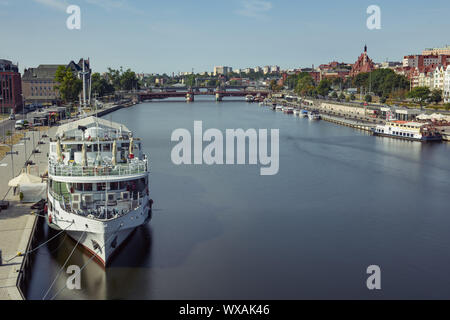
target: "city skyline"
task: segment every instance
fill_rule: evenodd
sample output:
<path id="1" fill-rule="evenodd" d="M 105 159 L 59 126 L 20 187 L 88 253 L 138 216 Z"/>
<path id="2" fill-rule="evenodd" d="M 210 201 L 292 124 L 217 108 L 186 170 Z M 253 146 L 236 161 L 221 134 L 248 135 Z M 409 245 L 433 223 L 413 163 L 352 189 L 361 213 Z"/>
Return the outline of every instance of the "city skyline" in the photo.
<path id="1" fill-rule="evenodd" d="M 377 1 L 381 9 L 382 30 L 369 30 L 366 25 L 368 1 L 348 1 L 344 4 L 328 1 L 325 9 L 322 3 L 304 5 L 288 1 L 234 0 L 226 3 L 198 1 L 194 4 L 173 0 L 171 5 L 150 1 L 112 0 L 81 0 L 68 2 L 64 0 L 0 0 L 0 14 L 1 34 L 5 44 L 0 49 L 0 57 L 18 62 L 21 72 L 26 68 L 47 64 L 67 63 L 80 57 L 90 58 L 95 72 L 105 72 L 108 67 L 117 68 L 122 66 L 140 73 L 174 73 L 190 71 L 200 72 L 211 71 L 215 66 L 222 65 L 238 68 L 271 65 L 278 65 L 283 69 L 315 66 L 333 61 L 354 63 L 367 43 L 370 57 L 376 62 L 391 61 L 401 61 L 404 55 L 421 53 L 425 48 L 445 46 L 448 42 L 437 30 L 449 30 L 450 23 L 446 17 L 447 1 L 435 1 L 432 6 L 416 1 L 409 1 L 407 6 L 386 1 Z M 70 3 L 81 7 L 81 30 L 70 30 L 65 26 L 68 15 L 65 10 Z M 410 31 L 413 22 L 414 33 Z"/>

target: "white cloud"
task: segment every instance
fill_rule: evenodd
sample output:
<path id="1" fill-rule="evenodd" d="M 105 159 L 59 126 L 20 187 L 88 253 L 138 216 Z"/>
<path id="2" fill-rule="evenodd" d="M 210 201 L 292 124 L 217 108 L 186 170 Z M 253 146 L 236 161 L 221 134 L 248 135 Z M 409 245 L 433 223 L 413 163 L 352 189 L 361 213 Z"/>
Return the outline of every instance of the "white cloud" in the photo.
<path id="1" fill-rule="evenodd" d="M 36 2 L 43 5 L 59 10 L 61 10 L 65 11 L 69 4 L 64 0 L 33 0 Z"/>
<path id="2" fill-rule="evenodd" d="M 242 3 L 242 7 L 241 9 L 237 11 L 237 13 L 243 16 L 250 17 L 264 17 L 266 13 L 270 11 L 273 7 L 271 2 L 267 1 L 259 0 L 244 0 Z"/>

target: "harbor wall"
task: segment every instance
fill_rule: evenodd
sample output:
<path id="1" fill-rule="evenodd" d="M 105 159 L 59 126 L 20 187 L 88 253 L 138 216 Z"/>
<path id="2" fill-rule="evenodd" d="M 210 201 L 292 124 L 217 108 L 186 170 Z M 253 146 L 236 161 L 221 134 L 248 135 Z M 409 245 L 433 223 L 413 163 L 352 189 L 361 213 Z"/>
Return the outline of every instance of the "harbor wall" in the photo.
<path id="1" fill-rule="evenodd" d="M 123 104 L 120 105 L 114 106 L 112 107 L 98 112 L 97 115 L 99 117 L 101 117 L 113 112 L 114 112 L 123 108 L 127 106 Z"/>
<path id="2" fill-rule="evenodd" d="M 325 102 L 322 102 L 319 106 L 319 110 L 328 113 L 332 113 L 338 115 L 354 117 L 354 116 L 359 117 L 365 117 L 366 115 L 366 109 L 362 107 L 354 106 L 350 106 L 344 105 Z"/>
<path id="3" fill-rule="evenodd" d="M 36 255 L 35 251 L 30 253 L 26 253 L 22 261 L 17 280 L 16 286 L 22 299 L 26 301 L 27 294 L 27 290 L 28 282 L 31 278 L 32 266 Z M 28 252 L 40 245 L 39 240 L 43 238 L 43 226 L 45 222 L 45 219 L 41 217 L 35 217 L 33 225 L 28 241 L 26 252 Z"/>

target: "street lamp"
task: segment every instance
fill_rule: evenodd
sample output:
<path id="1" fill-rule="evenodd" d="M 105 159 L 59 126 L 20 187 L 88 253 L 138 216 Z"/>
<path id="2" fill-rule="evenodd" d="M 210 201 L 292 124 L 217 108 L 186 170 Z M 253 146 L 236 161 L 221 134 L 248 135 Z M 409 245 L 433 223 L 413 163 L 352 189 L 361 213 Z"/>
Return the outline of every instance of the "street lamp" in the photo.
<path id="1" fill-rule="evenodd" d="M 30 138 L 25 136 L 25 137 L 19 140 L 24 141 L 25 151 L 24 149 L 25 153 L 25 162 L 24 166 L 26 167 L 27 161 L 28 163 L 27 152 L 26 141 L 29 141 L 30 139 Z M 26 136 L 26 133 L 25 134 Z"/>
<path id="2" fill-rule="evenodd" d="M 13 152 L 13 146 L 12 141 L 10 147 L 11 147 L 11 151 L 6 153 L 7 155 L 11 155 L 11 160 L 12 176 L 12 180 L 15 176 L 14 169 L 14 165 L 13 154 L 18 155 L 18 151 Z"/>

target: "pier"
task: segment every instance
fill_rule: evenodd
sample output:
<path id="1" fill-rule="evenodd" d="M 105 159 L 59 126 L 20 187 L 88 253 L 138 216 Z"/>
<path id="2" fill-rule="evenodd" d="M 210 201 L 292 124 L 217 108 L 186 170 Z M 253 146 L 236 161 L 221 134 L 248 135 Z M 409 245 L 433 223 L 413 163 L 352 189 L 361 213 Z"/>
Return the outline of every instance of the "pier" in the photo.
<path id="1" fill-rule="evenodd" d="M 12 177 L 12 164 L 10 155 L 0 161 L 0 174 L 4 179 L 0 186 L 0 195 L 5 201 L 9 201 L 9 208 L 5 209 L 0 212 L 0 249 L 2 252 L 2 260 L 0 266 L 0 300 L 20 300 L 25 299 L 23 292 L 20 288 L 23 287 L 23 281 L 29 276 L 28 271 L 30 260 L 29 255 L 25 254 L 31 247 L 34 238 L 35 226 L 38 218 L 32 214 L 31 204 L 20 203 L 19 196 L 13 194 L 13 188 L 8 187 L 8 182 Z M 24 143 L 15 144 L 12 150 L 20 152 L 13 157 L 14 165 L 14 173 L 16 177 L 24 168 L 23 164 L 28 160 L 34 161 L 34 174 L 40 175 L 44 174 L 47 169 L 48 138 L 40 138 L 46 143 L 38 145 L 38 132 L 34 132 L 35 146 L 41 152 L 32 154 L 33 131 L 26 132 L 26 137 L 32 139 L 27 142 L 28 145 L 26 149 Z M 50 128 L 49 130 L 41 131 L 40 136 L 44 134 L 51 135 L 57 128 Z M 25 148 L 28 153 L 25 155 Z"/>
<path id="2" fill-rule="evenodd" d="M 349 127 L 365 131 L 367 131 L 371 132 L 374 127 L 375 129 L 375 125 L 364 122 L 338 117 L 322 114 L 321 115 L 321 119 L 328 122 L 334 123 L 340 125 Z"/>

